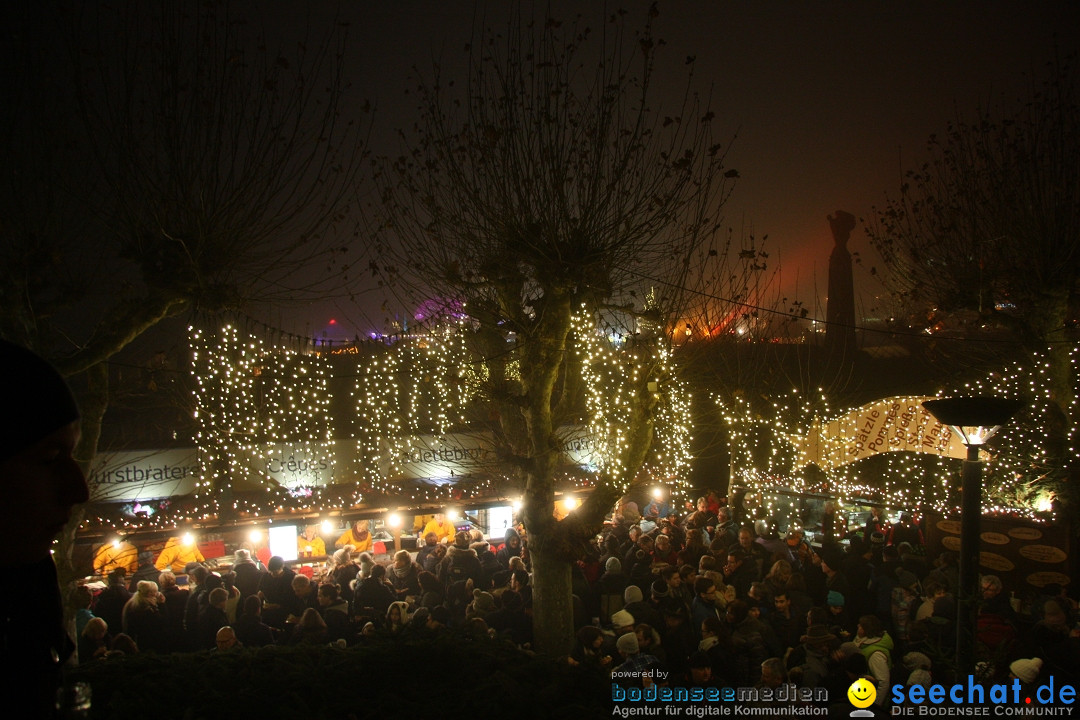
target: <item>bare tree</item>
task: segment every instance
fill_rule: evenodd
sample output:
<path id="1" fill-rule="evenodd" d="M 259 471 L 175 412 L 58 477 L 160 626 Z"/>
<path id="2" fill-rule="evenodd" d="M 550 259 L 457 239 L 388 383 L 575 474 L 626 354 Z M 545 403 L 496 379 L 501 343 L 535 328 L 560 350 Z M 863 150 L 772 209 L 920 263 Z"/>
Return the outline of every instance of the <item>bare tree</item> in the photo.
<path id="1" fill-rule="evenodd" d="M 33 10 L 18 18 L 22 47 L 11 47 L 11 63 L 25 62 L 27 82 L 4 114 L 3 139 L 15 162 L 8 166 L 0 203 L 5 220 L 0 227 L 0 287 L 4 287 L 0 334 L 47 352 L 66 375 L 86 374 L 88 391 L 83 399 L 84 433 L 78 456 L 88 464 L 97 450 L 97 426 L 109 401 L 104 363 L 147 330 L 176 313 L 239 307 L 253 299 L 302 294 L 340 251 L 334 231 L 345 222 L 363 148 L 356 121 L 343 119 L 342 28 L 280 49 L 230 15 L 228 3 L 170 3 L 56 6 L 52 15 Z M 41 127 L 50 128 L 48 142 L 40 143 Z M 54 38 L 68 38 L 69 55 Z"/>
<path id="2" fill-rule="evenodd" d="M 468 70 L 463 84 L 450 83 L 438 70 L 419 84 L 419 121 L 402 137 L 408 151 L 381 166 L 380 270 L 388 287 L 412 298 L 439 296 L 461 301 L 474 324 L 473 344 L 486 367 L 488 412 L 507 472 L 520 482 L 535 579 L 534 635 L 538 649 L 555 654 L 568 652 L 572 643 L 571 564 L 601 527 L 603 517 L 634 478 L 651 448 L 659 355 L 646 349 L 664 343 L 682 307 L 694 252 L 712 241 L 721 224 L 719 213 L 737 174 L 723 166 L 727 144 L 714 139 L 708 100 L 692 92 L 692 71 L 684 92 L 669 109 L 657 105 L 655 58 L 663 42 L 653 35 L 654 7 L 642 31 L 629 30 L 623 13 L 616 13 L 594 31 L 581 18 L 567 25 L 548 17 L 534 23 L 516 16 L 502 33 L 482 27 L 468 48 Z M 561 521 L 553 516 L 561 425 L 581 418 L 580 396 L 575 394 L 575 312 L 592 319 L 589 326 L 636 340 L 633 383 L 626 388 L 620 463 L 613 463 L 583 506 Z"/>
<path id="3" fill-rule="evenodd" d="M 1076 368 L 1070 357 L 1076 345 L 1076 324 L 1080 286 L 1080 115 L 1075 60 L 1050 62 L 1047 81 L 1033 85 L 1027 97 L 1014 104 L 979 110 L 972 119 L 960 119 L 948 125 L 944 135 L 930 138 L 928 162 L 907 174 L 899 195 L 877 211 L 867 231 L 890 272 L 884 279 L 919 315 L 974 319 L 968 326 L 977 338 L 979 325 L 1008 328 L 1029 353 L 1046 355 L 1053 422 L 1059 429 L 1057 460 L 1075 470 L 1075 458 L 1064 438 L 1076 432 Z"/>

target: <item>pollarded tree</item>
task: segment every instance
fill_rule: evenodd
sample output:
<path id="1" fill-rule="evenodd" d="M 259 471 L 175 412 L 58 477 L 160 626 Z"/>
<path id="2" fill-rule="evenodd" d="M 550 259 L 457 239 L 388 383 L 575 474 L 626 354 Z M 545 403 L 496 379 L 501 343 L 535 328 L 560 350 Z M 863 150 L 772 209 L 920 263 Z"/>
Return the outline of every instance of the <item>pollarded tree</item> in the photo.
<path id="1" fill-rule="evenodd" d="M 712 242 L 720 225 L 719 213 L 737 174 L 723 166 L 727 144 L 715 141 L 708 102 L 692 91 L 692 73 L 670 108 L 658 105 L 655 64 L 662 41 L 653 35 L 654 7 L 642 31 L 628 29 L 624 13 L 616 13 L 594 31 L 581 20 L 565 25 L 549 17 L 535 23 L 515 16 L 502 34 L 483 27 L 467 50 L 468 70 L 463 83 L 448 82 L 439 72 L 419 83 L 419 118 L 413 130 L 401 134 L 408 152 L 380 165 L 380 268 L 388 287 L 414 299 L 435 296 L 459 300 L 473 323 L 472 344 L 487 372 L 483 393 L 504 469 L 520 482 L 534 573 L 534 636 L 538 649 L 555 654 L 568 652 L 572 643 L 571 566 L 600 528 L 604 515 L 634 480 L 650 451 L 665 363 L 662 348 L 672 323 L 680 314 L 694 253 Z M 562 427 L 582 420 L 580 353 L 588 333 L 601 326 L 604 337 L 630 338 L 619 423 L 603 443 L 619 455 L 605 462 L 601 480 L 582 507 L 561 521 L 552 515 Z M 574 326 L 577 314 L 588 319 L 586 331 Z"/>
<path id="2" fill-rule="evenodd" d="M 17 14 L 6 64 L 18 70 L 5 75 L 5 102 L 0 127 L 6 159 L 0 197 L 0 335 L 43 350 L 67 376 L 85 374 L 88 391 L 81 399 L 85 425 L 77 457 L 88 464 L 97 450 L 97 428 L 108 402 L 106 363 L 133 340 L 167 318 L 183 311 L 233 309 L 253 300 L 304 292 L 298 277 L 325 276 L 325 265 L 340 251 L 333 232 L 344 220 L 363 149 L 356 136 L 357 123 L 343 119 L 342 35 L 338 27 L 321 37 L 277 48 L 256 30 L 244 28 L 225 2 L 167 3 L 117 5 L 40 3 Z"/>
<path id="3" fill-rule="evenodd" d="M 996 109 L 982 109 L 971 118 L 951 122 L 943 136 L 930 138 L 928 162 L 907 174 L 899 195 L 877 211 L 867 231 L 890 272 L 883 277 L 901 296 L 906 306 L 921 312 L 977 315 L 979 323 L 1009 328 L 1033 358 L 1045 356 L 1049 403 L 1046 409 L 1058 429 L 1049 442 L 1051 463 L 1076 473 L 1074 443 L 1077 421 L 1077 370 L 1070 356 L 1076 348 L 1076 323 L 1080 290 L 1080 111 L 1075 60 L 1051 63 L 1047 81 L 1033 87 L 1025 100 Z"/>

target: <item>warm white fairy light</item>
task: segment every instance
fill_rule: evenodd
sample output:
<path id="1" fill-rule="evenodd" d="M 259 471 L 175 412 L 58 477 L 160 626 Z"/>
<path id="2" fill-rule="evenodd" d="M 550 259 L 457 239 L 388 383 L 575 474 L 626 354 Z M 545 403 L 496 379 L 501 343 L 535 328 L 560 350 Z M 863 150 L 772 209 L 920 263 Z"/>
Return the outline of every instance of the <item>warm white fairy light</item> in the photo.
<path id="1" fill-rule="evenodd" d="M 836 498 L 842 506 L 857 498 L 884 504 L 887 511 L 903 508 L 909 509 L 942 504 L 947 497 L 946 483 L 926 483 L 925 478 L 948 472 L 944 458 L 932 454 L 888 452 L 823 471 L 814 467 L 799 467 L 796 462 L 797 450 L 789 441 L 793 437 L 805 436 L 815 418 L 845 417 L 849 412 L 835 413 L 820 388 L 814 397 L 804 397 L 794 390 L 786 397 L 773 401 L 764 413 L 757 411 L 740 395 L 726 400 L 718 399 L 732 438 L 732 465 L 735 484 L 741 485 L 761 494 L 766 514 L 770 514 L 773 495 L 762 490 L 788 489 L 802 493 L 821 493 Z M 821 437 L 823 456 L 834 455 L 837 449 L 848 444 L 856 430 L 847 428 L 834 437 Z M 902 398 L 897 401 L 901 406 L 914 403 L 917 398 Z M 886 432 L 894 432 L 895 425 L 886 422 Z"/>
<path id="2" fill-rule="evenodd" d="M 264 354 L 260 343 L 250 338 L 241 338 L 235 326 L 227 325 L 215 334 L 192 329 L 191 340 L 196 385 L 194 390 L 197 424 L 196 441 L 200 473 L 196 482 L 195 497 L 200 504 L 194 510 L 194 518 L 217 516 L 219 499 L 231 495 L 232 484 L 248 475 L 241 461 L 257 441 L 259 427 L 256 394 L 256 381 L 262 370 L 260 360 Z"/>
<path id="3" fill-rule="evenodd" d="M 1053 514 L 1053 501 L 1068 476 L 1066 464 L 1077 457 L 1077 423 L 1060 420 L 1062 413 L 1068 418 L 1078 418 L 1078 383 L 1077 364 L 1080 346 L 1069 349 L 1069 379 L 1073 388 L 1064 408 L 1054 400 L 1052 368 L 1046 353 L 1040 353 L 957 389 L 957 394 L 988 395 L 1025 401 L 1027 409 L 1001 429 L 993 443 L 993 453 L 984 474 L 984 511 L 1043 517 Z"/>
<path id="4" fill-rule="evenodd" d="M 651 478 L 670 484 L 675 502 L 689 495 L 690 395 L 675 371 L 670 353 L 660 332 L 654 338 L 639 334 L 631 338 L 599 328 L 593 317 L 582 308 L 571 320 L 586 394 L 587 422 L 595 447 L 595 464 L 598 472 L 624 494 L 636 478 Z M 636 422 L 650 423 L 653 429 L 652 446 L 642 468 L 629 467 L 626 462 Z"/>
<path id="5" fill-rule="evenodd" d="M 796 449 L 788 439 L 805 435 L 815 418 L 845 417 L 849 411 L 833 412 L 822 392 L 810 402 L 793 390 L 787 397 L 754 406 L 740 393 L 715 398 L 728 429 L 731 443 L 732 483 L 755 491 L 784 488 L 799 492 L 826 493 L 844 502 L 856 497 L 883 503 L 888 510 L 928 508 L 944 513 L 955 512 L 959 503 L 960 460 L 932 453 L 887 452 L 824 471 L 796 467 Z M 984 468 L 984 512 L 1040 520 L 1053 519 L 1053 500 L 1067 472 L 1063 462 L 1076 456 L 1077 428 L 1070 426 L 1067 435 L 1055 437 L 1052 425 L 1058 413 L 1052 405 L 1050 363 L 1040 355 L 1033 361 L 1022 362 L 988 375 L 985 379 L 943 392 L 939 395 L 987 395 L 1024 400 L 1030 410 L 999 431 Z M 835 437 L 822 438 L 824 455 L 830 455 L 830 444 L 847 444 L 855 430 L 851 428 Z M 1065 411 L 1069 417 L 1077 417 L 1077 393 L 1075 388 Z M 1076 365 L 1080 349 L 1071 349 L 1071 382 L 1077 383 Z M 1065 450 L 1052 453 L 1055 442 Z"/>
<path id="6" fill-rule="evenodd" d="M 189 329 L 193 363 L 197 451 L 200 471 L 194 495 L 155 501 L 154 513 L 135 517 L 105 508 L 103 516 L 87 518 L 84 527 L 111 527 L 128 531 L 214 524 L 224 511 L 247 521 L 358 506 L 372 492 L 392 495 L 403 502 L 448 504 L 503 494 L 515 486 L 515 479 L 492 471 L 439 486 L 400 481 L 400 462 L 418 436 L 440 438 L 467 428 L 465 411 L 485 383 L 487 368 L 471 356 L 466 344 L 471 329 L 467 320 L 447 318 L 423 333 L 360 344 L 351 352 L 319 350 L 310 343 L 284 345 L 280 340 L 263 340 L 230 324 L 215 332 Z M 556 485 L 568 492 L 593 488 L 602 478 L 618 477 L 621 488 L 636 478 L 667 484 L 675 503 L 688 496 L 689 396 L 678 377 L 667 349 L 656 343 L 612 341 L 582 318 L 577 328 L 589 369 L 585 383 L 605 391 L 594 396 L 596 416 L 607 418 L 607 471 L 568 469 L 558 472 Z M 620 444 L 629 439 L 624 421 L 635 407 L 630 390 L 648 392 L 648 411 L 653 414 L 653 442 L 645 466 L 633 476 L 621 466 Z M 351 393 L 357 419 L 354 438 L 331 437 L 330 381 L 335 372 L 354 379 Z M 280 486 L 269 469 L 275 459 L 302 474 L 311 457 L 327 458 L 326 480 L 296 481 L 304 492 Z M 355 443 L 357 451 L 346 468 L 335 465 L 334 442 Z M 516 361 L 511 354 L 506 364 L 513 376 Z"/>

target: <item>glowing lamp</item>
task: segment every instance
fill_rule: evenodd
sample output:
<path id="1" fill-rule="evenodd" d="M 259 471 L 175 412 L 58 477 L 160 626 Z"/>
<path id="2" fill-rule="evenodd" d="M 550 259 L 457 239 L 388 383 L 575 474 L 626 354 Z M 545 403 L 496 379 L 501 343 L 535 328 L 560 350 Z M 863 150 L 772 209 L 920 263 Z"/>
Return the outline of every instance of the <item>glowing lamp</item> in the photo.
<path id="1" fill-rule="evenodd" d="M 1041 493 L 1037 499 L 1035 504 L 1037 512 L 1051 512 L 1053 508 L 1054 494 L 1052 493 Z"/>
<path id="2" fill-rule="evenodd" d="M 959 590 L 957 624 L 957 667 L 960 674 L 972 674 L 975 670 L 975 640 L 979 593 L 978 580 L 978 569 L 980 557 L 980 525 L 982 510 L 981 464 L 978 450 L 1006 423 L 1022 408 L 1023 402 L 993 397 L 977 396 L 948 398 L 924 401 L 921 405 L 936 419 L 957 433 L 967 448 L 967 457 L 963 466 L 961 480 L 961 530 L 959 560 Z"/>
<path id="3" fill-rule="evenodd" d="M 969 448 L 969 456 L 971 448 L 986 444 L 1024 405 L 1021 401 L 992 397 L 979 396 L 975 397 L 956 397 L 924 401 L 922 405 L 931 415 L 957 433 L 964 445 Z"/>

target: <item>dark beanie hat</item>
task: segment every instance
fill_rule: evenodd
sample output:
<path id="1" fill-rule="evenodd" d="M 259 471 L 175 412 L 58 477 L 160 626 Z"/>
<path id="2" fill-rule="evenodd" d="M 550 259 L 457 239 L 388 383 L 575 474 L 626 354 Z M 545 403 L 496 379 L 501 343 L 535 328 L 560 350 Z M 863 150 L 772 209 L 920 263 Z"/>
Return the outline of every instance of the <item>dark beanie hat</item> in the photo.
<path id="1" fill-rule="evenodd" d="M 27 349 L 0 339 L 0 394 L 6 409 L 0 424 L 0 460 L 5 460 L 21 452 L 52 433 L 78 419 L 79 415 L 75 400 L 61 375 L 44 360 Z"/>

